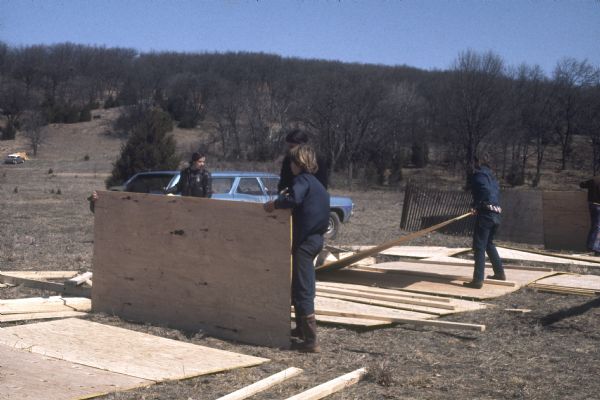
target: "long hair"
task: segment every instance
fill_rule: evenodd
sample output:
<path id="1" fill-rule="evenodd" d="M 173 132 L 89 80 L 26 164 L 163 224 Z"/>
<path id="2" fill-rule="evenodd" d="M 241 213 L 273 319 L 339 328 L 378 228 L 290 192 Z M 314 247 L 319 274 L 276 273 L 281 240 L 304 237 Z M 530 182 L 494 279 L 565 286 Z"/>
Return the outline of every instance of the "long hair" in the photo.
<path id="1" fill-rule="evenodd" d="M 299 145 L 289 150 L 290 160 L 293 162 L 304 171 L 313 174 L 318 171 L 318 167 L 316 155 L 315 151 L 308 145 Z"/>

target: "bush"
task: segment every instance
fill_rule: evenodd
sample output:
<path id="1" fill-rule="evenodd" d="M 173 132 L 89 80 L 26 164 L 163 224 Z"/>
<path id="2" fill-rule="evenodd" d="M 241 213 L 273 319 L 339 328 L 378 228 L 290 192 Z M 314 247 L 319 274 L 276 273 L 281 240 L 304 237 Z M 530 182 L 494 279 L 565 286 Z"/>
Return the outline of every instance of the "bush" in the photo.
<path id="1" fill-rule="evenodd" d="M 411 160 L 413 165 L 417 168 L 424 168 L 428 164 L 429 160 L 429 149 L 427 143 L 423 142 L 416 142 L 412 144 L 411 153 Z"/>
<path id="2" fill-rule="evenodd" d="M 505 179 L 508 184 L 512 186 L 519 186 L 523 185 L 525 180 L 524 176 L 524 172 L 518 164 L 512 164 L 507 174 Z"/>
<path id="3" fill-rule="evenodd" d="M 85 106 L 81 111 L 79 118 L 79 122 L 84 122 L 91 121 L 92 117 L 91 110 L 90 106 Z"/>
<path id="4" fill-rule="evenodd" d="M 120 155 L 113 168 L 112 174 L 106 181 L 106 186 L 108 187 L 120 184 L 133 175 L 138 172 L 152 170 L 175 170 L 179 164 L 180 160 L 176 153 L 176 146 L 173 137 L 167 133 L 173 130 L 171 117 L 166 113 L 158 109 L 145 109 L 138 114 L 138 120 L 134 121 L 129 138 L 123 147 Z"/>

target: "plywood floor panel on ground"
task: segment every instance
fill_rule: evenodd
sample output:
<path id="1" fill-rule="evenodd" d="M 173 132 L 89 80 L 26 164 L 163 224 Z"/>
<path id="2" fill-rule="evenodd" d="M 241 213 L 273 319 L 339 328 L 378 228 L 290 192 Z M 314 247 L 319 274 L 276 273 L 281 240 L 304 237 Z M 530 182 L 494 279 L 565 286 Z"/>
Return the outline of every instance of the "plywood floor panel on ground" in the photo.
<path id="1" fill-rule="evenodd" d="M 323 281 L 327 281 L 374 286 L 391 289 L 396 289 L 422 293 L 482 300 L 498 297 L 516 291 L 517 287 L 484 284 L 483 289 L 473 289 L 462 286 L 462 280 L 436 279 L 430 276 L 406 275 L 395 273 L 361 271 L 346 269 L 320 274 L 319 279 Z"/>
<path id="2" fill-rule="evenodd" d="M 15 348 L 23 349 L 43 355 L 139 378 L 156 381 L 180 379 L 242 367 L 257 365 L 269 360 L 187 343 L 120 328 L 77 319 L 67 319 L 55 321 L 22 325 L 0 329 L 0 343 Z"/>
<path id="3" fill-rule="evenodd" d="M 556 275 L 537 280 L 534 285 L 541 285 L 563 287 L 566 289 L 576 289 L 594 291 L 600 292 L 600 276 L 596 275 L 561 274 Z"/>
<path id="4" fill-rule="evenodd" d="M 88 312 L 91 308 L 91 300 L 87 298 L 73 298 L 57 296 L 51 296 L 46 298 L 42 297 L 15 299 L 0 300 L 0 315 L 31 313 L 37 313 L 77 311 Z"/>
<path id="5" fill-rule="evenodd" d="M 113 314 L 136 321 L 154 323 L 192 331 L 201 329 L 210 335 L 259 345 L 282 346 L 289 344 L 289 320 L 291 267 L 290 258 L 290 214 L 286 209 L 267 214 L 260 204 L 223 201 L 199 198 L 149 195 L 133 193 L 101 192 L 96 207 L 95 217 L 93 310 Z"/>
<path id="6" fill-rule="evenodd" d="M 4 345 L 0 345 L 0 400 L 72 400 L 119 391 L 152 384 L 154 381 L 119 374 L 61 360 L 26 351 L 14 349 Z"/>
<path id="7" fill-rule="evenodd" d="M 361 267 L 361 269 L 368 270 L 368 269 L 379 270 L 400 274 L 404 271 L 412 273 L 422 273 L 426 276 L 437 274 L 441 276 L 451 276 L 462 277 L 462 280 L 470 280 L 473 273 L 473 266 L 463 266 L 445 265 L 425 264 L 417 262 L 396 261 L 396 262 L 379 263 L 371 266 Z M 509 281 L 514 282 L 519 286 L 523 286 L 545 276 L 553 274 L 552 272 L 539 271 L 524 269 L 506 269 L 506 274 Z M 494 273 L 491 267 L 486 267 L 486 276 Z"/>

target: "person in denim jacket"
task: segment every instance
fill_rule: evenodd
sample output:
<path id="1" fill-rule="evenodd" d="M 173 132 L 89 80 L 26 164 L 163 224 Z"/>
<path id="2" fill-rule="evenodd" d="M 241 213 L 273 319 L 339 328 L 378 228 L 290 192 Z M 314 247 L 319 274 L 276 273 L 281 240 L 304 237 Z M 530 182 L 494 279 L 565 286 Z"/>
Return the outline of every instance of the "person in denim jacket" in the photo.
<path id="1" fill-rule="evenodd" d="M 476 217 L 473 235 L 473 247 L 475 264 L 472 281 L 463 283 L 468 287 L 479 289 L 483 286 L 485 267 L 485 258 L 486 252 L 493 267 L 494 274 L 486 278 L 491 279 L 506 280 L 504 269 L 496 247 L 493 242 L 496 233 L 500 225 L 501 220 L 500 193 L 498 182 L 490 168 L 485 156 L 475 157 L 474 169 L 471 179 L 472 196 L 473 196 L 472 210 Z"/>

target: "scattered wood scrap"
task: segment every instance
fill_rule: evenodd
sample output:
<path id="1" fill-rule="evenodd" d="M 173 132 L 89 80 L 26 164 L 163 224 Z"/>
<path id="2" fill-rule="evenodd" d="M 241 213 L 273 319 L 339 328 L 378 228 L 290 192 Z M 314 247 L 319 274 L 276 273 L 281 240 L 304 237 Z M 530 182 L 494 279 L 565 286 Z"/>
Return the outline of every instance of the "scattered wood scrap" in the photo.
<path id="1" fill-rule="evenodd" d="M 255 394 L 270 388 L 275 385 L 293 377 L 303 372 L 303 370 L 295 367 L 290 367 L 290 368 L 270 376 L 255 383 L 238 390 L 227 395 L 219 398 L 216 400 L 243 400 Z"/>
<path id="2" fill-rule="evenodd" d="M 573 294 L 589 296 L 593 296 L 600 295 L 600 276 L 596 275 L 584 275 L 565 273 L 558 273 L 558 274 L 538 280 L 528 285 L 528 286 L 536 289 L 542 291 L 567 294 Z"/>
<path id="3" fill-rule="evenodd" d="M 317 400 L 326 397 L 358 382 L 365 376 L 367 372 L 366 368 L 361 368 L 324 383 L 306 391 L 288 398 L 287 400 Z"/>

